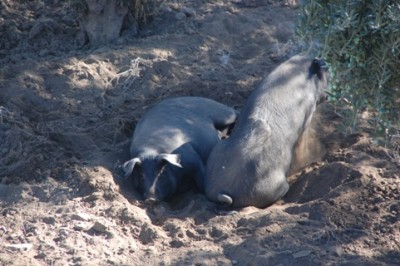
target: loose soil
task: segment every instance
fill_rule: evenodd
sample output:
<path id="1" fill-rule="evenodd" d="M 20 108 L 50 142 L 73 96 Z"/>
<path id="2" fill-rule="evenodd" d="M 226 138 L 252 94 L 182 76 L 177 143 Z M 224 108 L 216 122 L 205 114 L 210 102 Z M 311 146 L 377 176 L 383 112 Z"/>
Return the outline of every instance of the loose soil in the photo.
<path id="1" fill-rule="evenodd" d="M 143 29 L 137 39 L 125 34 L 111 45 L 94 48 L 87 47 L 75 13 L 67 1 L 15 1 L 3 0 L 0 4 L 0 265 L 400 265 L 400 161 L 398 152 L 374 145 L 366 121 L 358 134 L 344 135 L 338 130 L 343 122 L 332 102 L 319 105 L 313 124 L 313 131 L 298 156 L 301 162 L 291 180 L 291 189 L 283 199 L 266 209 L 250 207 L 239 210 L 221 211 L 202 194 L 191 191 L 170 202 L 151 207 L 142 202 L 128 180 L 124 180 L 120 164 L 129 158 L 129 143 L 135 124 L 147 108 L 167 97 L 192 95 L 212 98 L 240 110 L 247 97 L 261 79 L 280 63 L 299 50 L 292 39 L 298 11 L 295 1 L 206 1 L 169 1 L 159 9 L 156 18 Z"/>

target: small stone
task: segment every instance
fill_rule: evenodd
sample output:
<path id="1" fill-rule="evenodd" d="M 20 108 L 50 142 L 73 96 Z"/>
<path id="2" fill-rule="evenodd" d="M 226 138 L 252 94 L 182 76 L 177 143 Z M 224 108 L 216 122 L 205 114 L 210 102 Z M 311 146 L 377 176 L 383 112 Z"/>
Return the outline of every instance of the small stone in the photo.
<path id="1" fill-rule="evenodd" d="M 24 243 L 22 244 L 13 244 L 5 245 L 5 247 L 11 250 L 18 251 L 30 251 L 28 250 L 32 249 L 33 245 L 29 243 Z"/>
<path id="2" fill-rule="evenodd" d="M 210 234 L 211 237 L 216 238 L 221 237 L 223 235 L 223 231 L 218 228 L 214 226 L 213 226 L 211 231 Z"/>
<path id="3" fill-rule="evenodd" d="M 190 229 L 186 231 L 186 235 L 190 238 L 197 238 L 197 237 L 196 233 L 192 230 L 190 230 Z"/>
<path id="4" fill-rule="evenodd" d="M 336 203 L 334 199 L 328 199 L 327 201 L 329 204 L 333 206 L 337 204 Z"/>
<path id="5" fill-rule="evenodd" d="M 88 229 L 88 225 L 85 223 L 80 222 L 80 223 L 75 224 L 73 228 L 74 230 L 78 231 L 82 231 Z"/>
<path id="6" fill-rule="evenodd" d="M 276 223 L 275 223 L 273 224 L 272 224 L 266 227 L 266 231 L 270 232 L 271 233 L 275 233 L 280 231 L 281 230 L 281 226 Z"/>
<path id="7" fill-rule="evenodd" d="M 78 263 L 84 260 L 83 259 L 83 258 L 79 256 L 75 257 L 71 260 L 75 263 Z"/>
<path id="8" fill-rule="evenodd" d="M 185 245 L 184 244 L 181 240 L 173 240 L 170 242 L 170 246 L 174 248 L 179 248 Z"/>
<path id="9" fill-rule="evenodd" d="M 91 230 L 93 230 L 97 232 L 102 233 L 106 232 L 107 228 L 105 225 L 97 221 L 96 221 L 92 227 Z"/>
<path id="10" fill-rule="evenodd" d="M 107 231 L 105 234 L 108 239 L 114 238 L 115 236 L 115 234 L 113 232 Z"/>
<path id="11" fill-rule="evenodd" d="M 79 221 L 89 221 L 90 219 L 90 215 L 85 213 L 79 213 L 75 214 L 72 214 L 71 219 Z"/>
<path id="12" fill-rule="evenodd" d="M 59 240 L 62 240 L 67 238 L 69 234 L 69 231 L 66 229 L 60 229 L 59 232 Z"/>
<path id="13" fill-rule="evenodd" d="M 35 259 L 45 259 L 46 257 L 46 253 L 42 252 L 40 253 L 39 254 L 34 256 Z"/>
<path id="14" fill-rule="evenodd" d="M 54 225 L 56 221 L 54 217 L 44 217 L 42 220 L 43 222 L 47 224 Z"/>
<path id="15" fill-rule="evenodd" d="M 300 258 L 307 256 L 311 254 L 311 251 L 307 250 L 303 250 L 294 254 L 293 255 L 293 256 L 295 259 Z"/>
<path id="16" fill-rule="evenodd" d="M 89 202 L 98 200 L 102 198 L 103 196 L 103 192 L 99 191 L 95 192 L 85 198 L 85 201 Z"/>
<path id="17" fill-rule="evenodd" d="M 196 232 L 200 235 L 206 235 L 207 232 L 206 229 L 199 228 L 195 230 L 197 231 Z"/>

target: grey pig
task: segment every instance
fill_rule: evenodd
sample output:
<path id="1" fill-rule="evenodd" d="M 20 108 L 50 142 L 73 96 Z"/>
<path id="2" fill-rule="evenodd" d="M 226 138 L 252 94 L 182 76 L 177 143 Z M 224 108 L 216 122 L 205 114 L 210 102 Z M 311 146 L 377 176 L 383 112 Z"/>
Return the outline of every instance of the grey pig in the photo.
<path id="1" fill-rule="evenodd" d="M 211 200 L 228 206 L 235 207 L 255 206 L 261 208 L 267 207 L 286 194 L 289 188 L 286 176 L 292 161 L 295 145 L 310 123 L 318 101 L 325 96 L 324 91 L 328 86 L 329 73 L 325 61 L 320 59 L 312 59 L 306 56 L 297 55 L 284 62 L 265 78 L 246 101 L 230 137 L 216 145 L 208 158 L 204 187 L 206 196 Z"/>
<path id="2" fill-rule="evenodd" d="M 133 176 L 135 185 L 143 195 L 146 202 L 152 204 L 156 202 L 168 200 L 177 192 L 182 192 L 188 189 L 193 183 L 202 191 L 205 172 L 205 164 L 212 149 L 221 138 L 221 132 L 225 131 L 236 121 L 236 110 L 212 100 L 200 97 L 179 97 L 164 100 L 146 112 L 136 125 L 130 149 L 131 159 L 124 163 L 123 168 L 127 176 Z"/>

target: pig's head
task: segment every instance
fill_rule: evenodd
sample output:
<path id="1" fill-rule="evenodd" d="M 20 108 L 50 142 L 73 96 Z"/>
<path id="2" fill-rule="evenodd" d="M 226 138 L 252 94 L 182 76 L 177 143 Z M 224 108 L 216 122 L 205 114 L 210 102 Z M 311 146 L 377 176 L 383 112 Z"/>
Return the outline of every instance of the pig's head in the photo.
<path id="1" fill-rule="evenodd" d="M 146 156 L 134 158 L 124 163 L 123 168 L 125 172 L 125 176 L 129 176 L 133 173 L 134 183 L 137 188 L 142 194 L 146 203 L 153 204 L 157 202 L 166 200 L 173 195 L 177 188 L 178 176 L 176 173 L 182 166 L 180 163 L 180 156 L 176 154 L 167 154 L 158 154 L 154 156 Z"/>

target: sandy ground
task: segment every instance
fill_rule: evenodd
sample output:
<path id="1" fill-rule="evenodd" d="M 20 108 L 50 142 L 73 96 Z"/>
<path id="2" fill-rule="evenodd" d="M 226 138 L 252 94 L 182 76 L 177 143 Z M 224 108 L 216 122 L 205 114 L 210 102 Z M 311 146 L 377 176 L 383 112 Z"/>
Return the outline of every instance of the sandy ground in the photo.
<path id="1" fill-rule="evenodd" d="M 311 147 L 319 145 L 312 163 L 291 177 L 291 189 L 283 199 L 267 209 L 247 208 L 225 212 L 216 212 L 215 205 L 200 194 L 191 191 L 169 202 L 153 207 L 145 206 L 124 176 L 119 165 L 129 158 L 129 140 L 137 121 L 148 107 L 166 97 L 188 95 L 209 97 L 239 109 L 256 84 L 281 62 L 297 51 L 292 39 L 298 8 L 289 1 L 172 1 L 159 10 L 159 16 L 142 31 L 140 38 L 121 37 L 115 44 L 95 49 L 86 46 L 75 15 L 70 6 L 62 1 L 5 1 L 0 3 L 0 265 L 400 265 L 400 154 L 372 144 L 367 125 L 361 132 L 345 136 L 338 129 L 342 122 L 331 102 L 319 106 L 313 125 L 315 132 Z"/>

